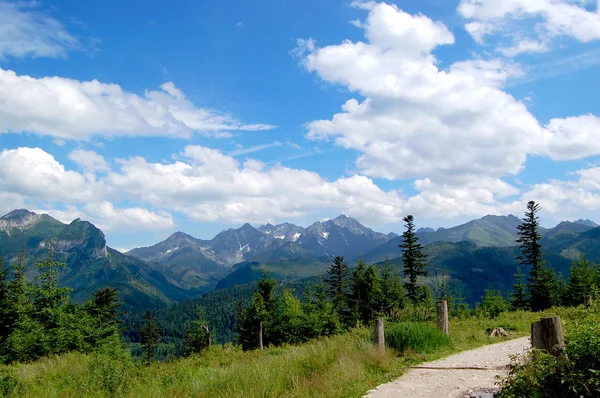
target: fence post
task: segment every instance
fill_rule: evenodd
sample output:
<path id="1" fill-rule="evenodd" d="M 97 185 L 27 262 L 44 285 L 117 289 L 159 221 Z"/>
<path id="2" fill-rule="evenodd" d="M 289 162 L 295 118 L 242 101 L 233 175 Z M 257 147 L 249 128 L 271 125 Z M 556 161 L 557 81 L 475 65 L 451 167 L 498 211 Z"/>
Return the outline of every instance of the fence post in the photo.
<path id="1" fill-rule="evenodd" d="M 449 331 L 448 308 L 448 304 L 447 300 L 442 300 L 437 303 L 437 317 L 438 317 L 437 321 L 438 327 L 441 331 L 447 335 L 449 335 Z"/>
<path id="2" fill-rule="evenodd" d="M 560 356 L 564 355 L 564 350 L 565 348 L 561 320 L 559 316 L 553 316 L 555 317 L 542 318 L 537 322 L 531 324 L 531 339 L 532 347 L 537 349 L 544 350 L 549 353 L 556 356 Z"/>
<path id="3" fill-rule="evenodd" d="M 258 334 L 257 339 L 258 339 L 257 344 L 257 348 L 262 350 L 263 348 L 263 324 L 261 321 L 259 324 Z"/>
<path id="4" fill-rule="evenodd" d="M 377 318 L 379 319 L 375 319 L 374 328 L 374 344 L 376 344 L 380 350 L 385 350 L 384 324 L 384 319 L 382 318 Z"/>

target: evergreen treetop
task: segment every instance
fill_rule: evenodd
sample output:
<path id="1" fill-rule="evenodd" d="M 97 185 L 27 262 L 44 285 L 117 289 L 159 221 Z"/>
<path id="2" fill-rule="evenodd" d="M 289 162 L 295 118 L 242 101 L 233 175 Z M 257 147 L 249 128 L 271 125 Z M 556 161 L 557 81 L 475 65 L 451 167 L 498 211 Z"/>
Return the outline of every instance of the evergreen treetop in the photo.
<path id="1" fill-rule="evenodd" d="M 427 275 L 425 268 L 427 262 L 427 258 L 423 251 L 424 247 L 420 244 L 415 232 L 414 220 L 412 215 L 408 215 L 402 219 L 405 223 L 406 230 L 402 235 L 403 243 L 398 245 L 402 250 L 402 260 L 404 268 L 404 275 L 408 280 L 405 284 L 408 299 L 409 298 L 415 305 L 419 300 L 418 281 L 418 277 Z"/>

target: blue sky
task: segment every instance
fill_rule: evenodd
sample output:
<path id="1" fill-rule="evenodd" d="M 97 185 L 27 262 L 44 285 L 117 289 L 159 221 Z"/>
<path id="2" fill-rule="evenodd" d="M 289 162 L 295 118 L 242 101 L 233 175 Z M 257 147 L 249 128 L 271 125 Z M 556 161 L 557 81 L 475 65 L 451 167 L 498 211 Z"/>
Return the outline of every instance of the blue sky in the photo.
<path id="1" fill-rule="evenodd" d="M 120 249 L 151 244 L 180 229 L 203 239 L 241 223 L 292 222 L 302 225 L 344 213 L 377 230 L 400 232 L 402 216 L 413 213 L 420 226 L 450 226 L 488 214 L 522 214 L 526 200 L 535 199 L 543 204 L 542 223 L 549 226 L 563 219 L 590 218 L 600 222 L 599 114 L 600 16 L 596 3 L 583 0 L 560 0 L 532 4 L 525 0 L 491 0 L 367 2 L 333 1 L 159 1 L 135 2 L 62 0 L 53 2 L 0 2 L 0 213 L 20 206 L 48 213 L 64 221 L 79 217 L 92 221 L 106 232 L 109 244 Z"/>

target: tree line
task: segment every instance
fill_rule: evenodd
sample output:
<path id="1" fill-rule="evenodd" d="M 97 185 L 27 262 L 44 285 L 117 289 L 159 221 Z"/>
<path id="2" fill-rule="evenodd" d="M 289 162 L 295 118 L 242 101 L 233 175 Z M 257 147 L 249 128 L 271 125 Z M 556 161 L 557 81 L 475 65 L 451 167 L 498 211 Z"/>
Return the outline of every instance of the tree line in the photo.
<path id="1" fill-rule="evenodd" d="M 71 291 L 68 287 L 59 287 L 59 268 L 65 264 L 54 261 L 52 247 L 50 246 L 47 260 L 35 262 L 39 274 L 30 280 L 26 275 L 27 267 L 24 260 L 24 252 L 20 253 L 16 262 L 9 267 L 0 256 L 0 363 L 25 362 L 37 359 L 45 356 L 73 351 L 90 352 L 104 343 L 119 341 L 119 309 L 120 305 L 116 289 L 108 287 L 93 293 L 89 300 L 81 305 L 72 303 L 70 299 Z"/>
<path id="2" fill-rule="evenodd" d="M 409 215 L 404 218 L 406 230 L 403 234 L 403 243 L 398 246 L 402 251 L 403 275 L 398 272 L 395 265 L 387 263 L 382 266 L 368 265 L 361 259 L 352 273 L 343 256 L 338 256 L 333 259 L 326 273 L 323 284 L 307 288 L 302 301 L 290 291 L 284 291 L 281 297 L 273 296 L 274 288 L 277 282 L 266 273 L 262 279 L 258 281 L 258 290 L 253 296 L 249 305 L 238 309 L 237 329 L 238 341 L 244 349 L 254 349 L 259 345 L 258 332 L 262 330 L 262 342 L 266 345 L 297 344 L 317 337 L 338 333 L 354 326 L 369 324 L 375 317 L 384 316 L 396 319 L 400 311 L 408 307 L 430 306 L 433 302 L 430 289 L 425 285 L 420 284 L 420 277 L 428 275 L 425 269 L 427 259 L 416 235 L 413 216 Z"/>

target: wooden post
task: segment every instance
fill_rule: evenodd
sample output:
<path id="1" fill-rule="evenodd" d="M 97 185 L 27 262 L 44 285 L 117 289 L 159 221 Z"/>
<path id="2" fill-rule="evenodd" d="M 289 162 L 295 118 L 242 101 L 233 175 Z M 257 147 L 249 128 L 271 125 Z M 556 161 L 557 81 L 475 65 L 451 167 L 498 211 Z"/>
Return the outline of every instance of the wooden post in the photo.
<path id="1" fill-rule="evenodd" d="M 263 348 L 263 323 L 261 322 L 260 321 L 259 326 L 257 338 L 258 339 L 257 344 L 257 348 L 262 350 Z"/>
<path id="2" fill-rule="evenodd" d="M 561 320 L 559 316 L 553 316 L 555 317 L 542 318 L 537 322 L 531 324 L 531 337 L 532 347 L 538 349 L 543 350 L 555 356 L 564 355 L 564 347 L 565 349 Z"/>
<path id="3" fill-rule="evenodd" d="M 375 320 L 374 327 L 374 344 L 376 344 L 380 350 L 385 350 L 384 324 L 384 322 L 383 318 L 379 318 Z"/>
<path id="4" fill-rule="evenodd" d="M 590 307 L 592 304 L 593 300 L 591 295 L 589 295 L 585 297 L 584 302 L 585 307 Z"/>
<path id="5" fill-rule="evenodd" d="M 442 300 L 437 303 L 437 314 L 438 318 L 437 321 L 438 327 L 441 331 L 447 335 L 449 335 L 449 331 L 448 308 L 448 304 L 447 300 Z"/>

